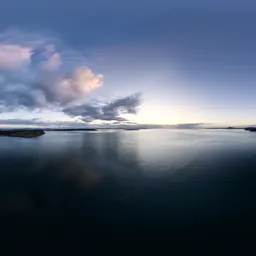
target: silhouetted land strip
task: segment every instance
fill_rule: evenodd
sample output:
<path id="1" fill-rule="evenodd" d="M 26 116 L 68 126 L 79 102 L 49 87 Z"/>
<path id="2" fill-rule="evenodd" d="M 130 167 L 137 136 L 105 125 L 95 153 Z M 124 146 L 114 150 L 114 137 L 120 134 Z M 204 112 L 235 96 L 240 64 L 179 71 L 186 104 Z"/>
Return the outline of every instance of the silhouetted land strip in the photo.
<path id="1" fill-rule="evenodd" d="M 206 129 L 210 129 L 221 130 L 225 129 L 226 131 L 226 129 L 231 130 L 242 130 L 245 128 L 233 127 L 213 127 L 209 128 L 204 128 Z"/>
<path id="2" fill-rule="evenodd" d="M 64 129 L 66 128 L 62 129 L 54 129 L 48 128 L 50 129 L 45 129 L 45 131 L 97 131 L 97 129 L 93 129 L 85 128 L 87 129 L 83 128 L 77 129 L 71 129 L 73 128 L 69 129 Z"/>
<path id="3" fill-rule="evenodd" d="M 27 138 L 31 138 L 38 137 L 46 133 L 43 130 L 39 129 L 36 130 L 1 130 L 0 132 L 0 136 L 18 137 Z"/>
<path id="4" fill-rule="evenodd" d="M 255 132 L 256 132 L 256 127 L 249 127 L 245 128 L 246 131 Z"/>
<path id="5" fill-rule="evenodd" d="M 244 128 L 236 127 L 216 127 L 212 128 L 205 128 L 208 129 L 221 129 L 236 130 L 243 130 L 252 132 L 256 132 L 256 127 L 248 127 Z"/>
<path id="6" fill-rule="evenodd" d="M 137 128 L 125 128 L 122 130 L 129 131 L 137 131 L 141 129 Z"/>

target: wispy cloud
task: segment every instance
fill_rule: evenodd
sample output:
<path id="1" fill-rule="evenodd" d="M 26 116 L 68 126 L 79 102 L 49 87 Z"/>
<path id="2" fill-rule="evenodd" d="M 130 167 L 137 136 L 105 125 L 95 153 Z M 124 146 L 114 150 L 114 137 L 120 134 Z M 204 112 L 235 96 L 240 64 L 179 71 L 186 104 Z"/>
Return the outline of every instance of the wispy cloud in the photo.
<path id="1" fill-rule="evenodd" d="M 130 96 L 114 100 L 108 103 L 99 104 L 95 105 L 83 104 L 78 106 L 66 108 L 63 111 L 71 117 L 78 116 L 85 122 L 91 122 L 95 120 L 111 121 L 124 122 L 129 121 L 121 115 L 128 114 L 136 114 L 141 103 L 141 93 L 137 93 Z"/>
<path id="2" fill-rule="evenodd" d="M 181 129 L 195 129 L 205 127 L 206 125 L 210 125 L 209 124 L 203 123 L 184 123 L 175 125 L 174 124 L 174 128 Z"/>
<path id="3" fill-rule="evenodd" d="M 80 128 L 84 127 L 85 124 L 81 122 L 73 121 L 55 121 L 45 120 L 40 118 L 24 119 L 16 119 L 12 118 L 14 119 L 0 119 L 0 127 L 29 127 L 56 128 L 61 128 L 59 127 L 68 128 Z"/>

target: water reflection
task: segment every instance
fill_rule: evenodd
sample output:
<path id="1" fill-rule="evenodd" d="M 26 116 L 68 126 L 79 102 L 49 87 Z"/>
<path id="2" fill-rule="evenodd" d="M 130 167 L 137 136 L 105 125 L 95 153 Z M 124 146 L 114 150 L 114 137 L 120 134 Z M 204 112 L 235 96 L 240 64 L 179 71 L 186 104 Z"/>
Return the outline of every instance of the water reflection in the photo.
<path id="1" fill-rule="evenodd" d="M 237 133 L 230 136 L 225 133 L 200 133 L 193 131 L 189 132 L 153 131 L 127 132 L 118 131 L 89 133 L 79 132 L 66 132 L 60 133 L 50 132 L 39 138 L 28 140 L 16 138 L 0 138 L 0 213 L 1 235 L 5 237 L 53 237 L 57 234 L 61 237 L 83 237 L 89 234 L 96 237 L 104 231 L 118 238 L 122 234 L 135 234 L 145 236 L 149 230 L 154 231 L 160 229 L 175 232 L 207 227 L 213 230 L 217 227 L 224 226 L 227 218 L 232 219 L 238 227 L 255 223 L 254 212 L 255 208 L 254 197 L 256 193 L 254 184 L 256 163 L 255 159 L 256 145 L 250 134 Z"/>

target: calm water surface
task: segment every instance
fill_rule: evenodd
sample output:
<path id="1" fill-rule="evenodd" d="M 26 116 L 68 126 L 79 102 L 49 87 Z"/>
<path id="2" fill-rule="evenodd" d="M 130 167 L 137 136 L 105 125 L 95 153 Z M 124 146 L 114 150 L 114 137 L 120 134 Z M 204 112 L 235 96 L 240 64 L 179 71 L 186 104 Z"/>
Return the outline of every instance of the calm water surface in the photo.
<path id="1" fill-rule="evenodd" d="M 256 133 L 234 130 L 143 130 L 139 131 L 48 132 L 42 137 L 31 139 L 0 137 L 0 190 L 1 236 L 5 238 L 59 238 L 76 239 L 80 238 L 101 239 L 117 239 L 121 237 L 132 238 L 136 237 L 145 239 L 149 236 L 160 236 L 164 238 L 171 236 L 180 237 L 210 236 L 217 234 L 224 237 L 231 234 L 249 235 L 255 230 L 256 162 Z"/>

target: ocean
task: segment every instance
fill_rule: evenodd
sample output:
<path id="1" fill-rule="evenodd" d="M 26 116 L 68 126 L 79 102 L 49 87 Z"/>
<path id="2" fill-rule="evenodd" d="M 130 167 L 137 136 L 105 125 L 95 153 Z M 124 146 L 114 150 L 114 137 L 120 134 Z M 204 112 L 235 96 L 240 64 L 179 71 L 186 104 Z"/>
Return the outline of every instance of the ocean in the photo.
<path id="1" fill-rule="evenodd" d="M 93 132 L 80 131 L 60 132 L 49 131 L 41 137 L 29 139 L 6 137 L 0 137 L 0 237 L 6 239 L 79 239 L 113 241 L 122 240 L 126 241 L 140 239 L 146 241 L 151 237 L 166 239 L 172 237 L 185 239 L 212 238 L 224 239 L 228 236 L 250 236 L 255 229 L 256 219 L 255 211 L 256 207 L 256 134 L 240 130 L 157 130 L 126 131 L 118 130 L 101 130 Z"/>

